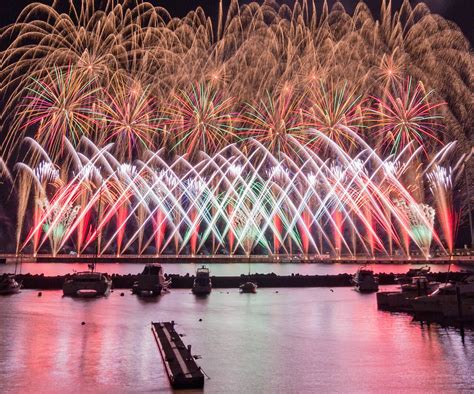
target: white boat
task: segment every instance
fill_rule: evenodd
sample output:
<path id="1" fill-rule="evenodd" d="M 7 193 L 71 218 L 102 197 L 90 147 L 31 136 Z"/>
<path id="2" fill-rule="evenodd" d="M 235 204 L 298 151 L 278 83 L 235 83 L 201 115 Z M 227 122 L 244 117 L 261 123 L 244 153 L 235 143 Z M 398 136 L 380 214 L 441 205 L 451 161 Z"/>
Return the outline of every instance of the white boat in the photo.
<path id="1" fill-rule="evenodd" d="M 165 279 L 163 270 L 162 265 L 155 263 L 145 265 L 143 272 L 138 275 L 137 279 L 133 285 L 132 289 L 132 293 L 137 295 L 146 297 L 149 296 L 159 296 L 163 290 L 165 290 L 170 286 L 171 281 Z"/>
<path id="2" fill-rule="evenodd" d="M 211 293 L 212 289 L 212 283 L 210 277 L 210 273 L 208 267 L 203 266 L 197 269 L 196 273 L 196 277 L 193 284 L 192 290 L 193 294 L 198 295 L 206 295 Z"/>
<path id="3" fill-rule="evenodd" d="M 99 246 L 97 238 L 96 241 L 96 252 L 94 262 L 88 265 L 90 271 L 78 272 L 74 272 L 71 276 L 67 277 L 63 285 L 63 292 L 64 296 L 87 298 L 99 297 L 108 295 L 112 286 L 112 280 L 107 274 L 95 271 L 96 261 L 99 254 Z M 101 207 L 101 194 L 102 188 L 100 188 L 98 213 L 96 222 L 96 226 L 98 226 L 98 218 L 100 217 Z"/>
<path id="4" fill-rule="evenodd" d="M 402 275 L 397 275 L 396 280 L 398 283 L 403 284 L 408 284 L 412 283 L 412 279 L 415 277 L 425 277 L 429 274 L 431 269 L 429 266 L 426 265 L 419 268 L 415 268 L 409 269 L 407 273 Z"/>
<path id="5" fill-rule="evenodd" d="M 20 283 L 16 280 L 15 275 L 9 274 L 4 274 L 0 279 L 0 295 L 6 295 L 15 294 L 19 292 L 21 288 L 21 283 Z"/>
<path id="6" fill-rule="evenodd" d="M 467 277 L 464 281 L 456 283 L 448 283 L 440 285 L 434 292 L 426 296 L 417 297 L 411 300 L 411 304 L 415 313 L 422 314 L 432 314 L 443 315 L 446 317 L 456 316 L 458 313 L 458 299 L 457 292 L 461 296 L 461 300 L 466 302 L 468 305 L 474 298 L 474 275 Z"/>
<path id="7" fill-rule="evenodd" d="M 94 271 L 93 265 L 91 265 L 90 271 L 76 272 L 66 279 L 63 285 L 63 294 L 66 296 L 86 298 L 89 298 L 108 295 L 112 285 L 112 281 L 106 274 Z"/>
<path id="8" fill-rule="evenodd" d="M 411 278 L 411 283 L 401 284 L 400 288 L 402 293 L 409 295 L 413 294 L 417 296 L 427 295 L 430 294 L 438 288 L 440 284 L 439 282 L 429 281 L 426 276 L 421 275 L 419 276 L 415 276 Z"/>
<path id="9" fill-rule="evenodd" d="M 356 290 L 362 293 L 369 293 L 378 291 L 378 279 L 374 275 L 373 271 L 364 268 L 360 268 L 353 277 L 352 281 Z"/>
<path id="10" fill-rule="evenodd" d="M 430 294 L 438 288 L 440 282 L 430 282 L 426 276 L 416 276 L 411 278 L 411 283 L 400 285 L 400 291 L 393 291 L 377 292 L 377 304 L 380 309 L 390 309 L 405 310 L 407 311 L 411 310 L 411 299 L 424 295 Z"/>
<path id="11" fill-rule="evenodd" d="M 239 288 L 241 293 L 256 293 L 257 289 L 257 284 L 250 281 L 240 285 Z"/>

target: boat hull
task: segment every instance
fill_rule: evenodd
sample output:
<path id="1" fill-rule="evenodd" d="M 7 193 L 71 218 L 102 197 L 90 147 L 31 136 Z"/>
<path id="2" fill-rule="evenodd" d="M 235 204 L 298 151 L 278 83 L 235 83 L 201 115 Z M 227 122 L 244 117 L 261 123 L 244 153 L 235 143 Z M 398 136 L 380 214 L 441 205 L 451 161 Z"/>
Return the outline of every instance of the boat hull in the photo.
<path id="1" fill-rule="evenodd" d="M 0 282 L 0 295 L 10 295 L 19 293 L 21 288 L 22 284 L 21 282 L 17 282 L 13 276 L 9 276 Z"/>
<path id="2" fill-rule="evenodd" d="M 144 269 L 142 273 L 137 276 L 137 280 L 133 283 L 132 290 L 132 294 L 142 297 L 155 297 L 161 295 L 163 291 L 167 289 L 171 282 L 165 279 L 162 268 L 160 264 L 147 264 Z"/>
<path id="3" fill-rule="evenodd" d="M 474 320 L 474 301 L 473 297 L 468 299 L 461 300 L 461 316 L 459 310 L 459 306 L 457 301 L 450 300 L 449 302 L 442 302 L 440 305 L 441 314 L 446 318 L 462 318 L 463 320 L 467 320 L 471 321 Z"/>
<path id="4" fill-rule="evenodd" d="M 211 293 L 212 289 L 212 287 L 208 286 L 193 286 L 192 291 L 193 294 L 198 295 L 208 295 Z"/>
<path id="5" fill-rule="evenodd" d="M 109 294 L 111 287 L 111 282 L 107 281 L 101 282 L 81 282 L 79 283 L 71 281 L 66 281 L 63 287 L 63 292 L 64 296 L 76 297 L 81 298 L 92 298 L 96 297 L 105 296 Z"/>
<path id="6" fill-rule="evenodd" d="M 21 286 L 18 286 L 16 287 L 4 289 L 0 289 L 0 295 L 11 295 L 19 293 L 21 289 Z"/>
<path id="7" fill-rule="evenodd" d="M 247 282 L 239 287 L 241 293 L 256 293 L 257 291 L 257 286 L 256 284 L 251 282 Z"/>
<path id="8" fill-rule="evenodd" d="M 461 298 L 461 311 L 462 315 L 459 314 L 459 308 L 457 296 L 453 295 L 448 296 L 438 297 L 432 297 L 428 296 L 424 297 L 418 297 L 410 301 L 415 313 L 419 315 L 435 315 L 447 318 L 461 318 L 470 320 L 474 319 L 474 299 L 465 297 Z"/>
<path id="9" fill-rule="evenodd" d="M 153 297 L 160 296 L 163 289 L 162 285 L 157 284 L 152 286 L 142 287 L 138 284 L 136 282 L 132 288 L 132 293 L 142 297 Z"/>
<path id="10" fill-rule="evenodd" d="M 372 271 L 370 270 L 359 269 L 352 279 L 354 286 L 355 290 L 361 293 L 371 293 L 379 291 L 378 281 L 376 277 L 374 276 Z"/>
<path id="11" fill-rule="evenodd" d="M 414 312 L 418 314 L 435 314 L 440 313 L 440 305 L 439 300 L 434 297 L 426 296 L 418 297 L 411 300 L 410 302 Z"/>
<path id="12" fill-rule="evenodd" d="M 355 290 L 361 293 L 373 293 L 378 291 L 378 285 L 371 286 L 361 285 L 357 285 L 353 288 L 355 288 Z"/>

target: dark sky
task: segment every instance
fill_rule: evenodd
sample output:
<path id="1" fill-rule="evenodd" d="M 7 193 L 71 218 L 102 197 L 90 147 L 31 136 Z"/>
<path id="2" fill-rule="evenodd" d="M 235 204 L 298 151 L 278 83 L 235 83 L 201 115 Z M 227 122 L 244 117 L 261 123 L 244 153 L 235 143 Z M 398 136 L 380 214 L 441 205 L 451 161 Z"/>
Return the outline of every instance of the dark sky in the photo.
<path id="1" fill-rule="evenodd" d="M 469 38 L 472 47 L 474 40 L 474 0 L 425 0 L 432 12 L 440 14 L 446 18 L 451 20 L 458 24 L 464 33 Z M 202 6 L 208 15 L 214 18 L 217 16 L 217 10 L 218 0 L 149 0 L 151 3 L 163 6 L 174 16 L 182 16 L 199 5 Z M 0 25 L 3 26 L 14 21 L 16 17 L 24 6 L 33 1 L 27 0 L 1 0 Z M 375 15 L 380 7 L 381 0 L 365 0 Z M 343 0 L 341 1 L 349 12 L 353 11 L 354 7 L 358 0 Z M 403 0 L 392 0 L 394 10 L 398 9 Z M 295 0 L 281 0 L 280 3 L 284 2 L 291 5 Z M 50 4 L 52 0 L 38 0 Z M 336 0 L 328 0 L 329 5 L 333 4 Z M 321 4 L 323 0 L 316 0 L 316 4 Z M 231 0 L 224 0 L 224 5 L 229 3 Z M 412 3 L 415 4 L 420 0 L 413 0 Z M 250 0 L 242 0 L 241 3 L 248 2 Z"/>

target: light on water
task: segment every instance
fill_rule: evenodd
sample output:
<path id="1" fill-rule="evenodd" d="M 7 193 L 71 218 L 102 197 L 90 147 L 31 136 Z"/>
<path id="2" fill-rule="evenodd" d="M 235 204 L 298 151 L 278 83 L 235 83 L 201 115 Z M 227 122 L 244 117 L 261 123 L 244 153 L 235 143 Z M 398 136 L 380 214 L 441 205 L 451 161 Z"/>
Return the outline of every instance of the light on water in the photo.
<path id="1" fill-rule="evenodd" d="M 203 356 L 197 362 L 211 378 L 205 382 L 205 392 L 311 392 L 343 391 L 375 392 L 387 387 L 397 391 L 425 391 L 468 390 L 474 388 L 474 332 L 467 330 L 463 341 L 458 329 L 423 325 L 408 316 L 377 311 L 375 295 L 362 295 L 349 288 L 318 288 L 284 289 L 259 289 L 258 294 L 239 294 L 237 289 L 215 290 L 207 299 L 196 298 L 187 290 L 174 290 L 154 301 L 144 301 L 127 293 L 122 298 L 117 290 L 107 298 L 91 300 L 64 299 L 60 291 L 45 291 L 40 299 L 35 291 L 24 290 L 18 296 L 0 298 L 1 323 L 0 328 L 0 381 L 10 383 L 7 392 L 47 391 L 66 392 L 73 391 L 172 392 L 150 328 L 150 322 L 176 320 L 178 332 L 185 334 L 184 342 L 192 345 L 192 353 Z"/>

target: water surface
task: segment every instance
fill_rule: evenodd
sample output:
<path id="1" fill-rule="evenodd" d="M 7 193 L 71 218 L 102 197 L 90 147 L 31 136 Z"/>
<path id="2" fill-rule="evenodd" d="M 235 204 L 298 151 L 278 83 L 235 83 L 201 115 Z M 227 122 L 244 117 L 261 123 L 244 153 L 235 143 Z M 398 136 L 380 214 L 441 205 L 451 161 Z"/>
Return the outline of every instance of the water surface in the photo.
<path id="1" fill-rule="evenodd" d="M 196 298 L 186 290 L 174 290 L 155 301 L 144 301 L 126 292 L 123 298 L 117 290 L 105 299 L 79 300 L 61 297 L 61 291 L 43 291 L 43 297 L 38 297 L 36 291 L 23 291 L 18 295 L 0 298 L 0 384 L 3 392 L 171 392 L 150 327 L 150 322 L 175 320 L 186 344 L 192 344 L 193 354 L 203 355 L 199 363 L 211 378 L 205 382 L 205 392 L 212 393 L 329 392 L 429 391 L 468 391 L 474 389 L 474 332 L 467 330 L 463 341 L 458 329 L 422 325 L 408 316 L 377 311 L 375 295 L 362 295 L 349 288 L 285 288 L 279 289 L 260 289 L 257 294 L 239 294 L 237 290 L 223 291 L 214 290 L 208 298 Z"/>

